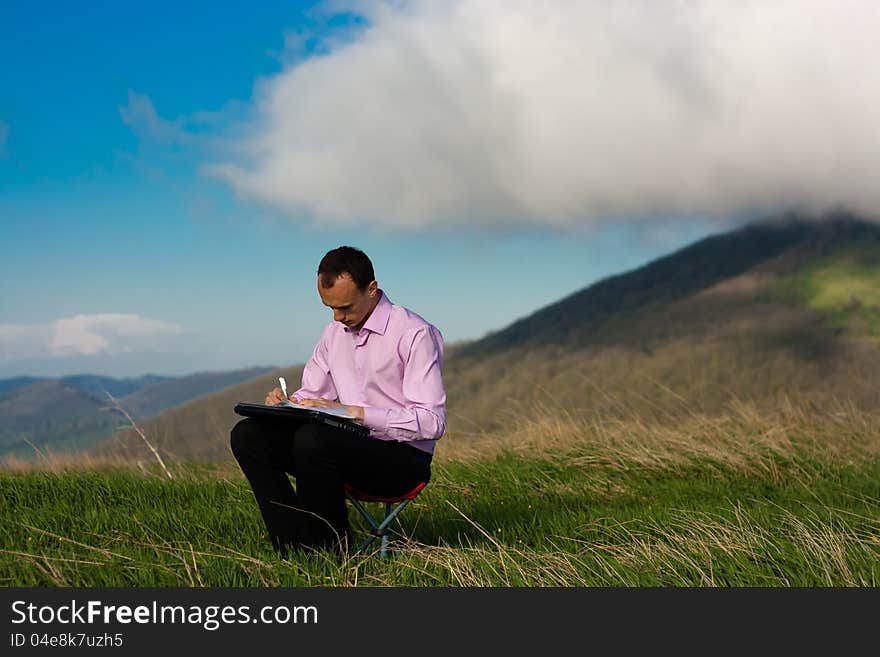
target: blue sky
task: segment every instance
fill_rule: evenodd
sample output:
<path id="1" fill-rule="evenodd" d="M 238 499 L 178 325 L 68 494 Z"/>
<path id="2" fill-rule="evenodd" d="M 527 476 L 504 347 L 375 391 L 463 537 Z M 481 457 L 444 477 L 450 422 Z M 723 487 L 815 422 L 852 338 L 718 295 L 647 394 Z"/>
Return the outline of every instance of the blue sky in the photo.
<path id="1" fill-rule="evenodd" d="M 406 305 L 439 327 L 448 342 L 478 338 L 609 274 L 625 271 L 736 222 L 731 217 L 780 205 L 780 198 L 750 194 L 747 179 L 734 203 L 702 179 L 692 197 L 672 198 L 652 175 L 637 174 L 646 152 L 620 139 L 607 151 L 610 129 L 590 135 L 590 121 L 567 123 L 559 99 L 578 85 L 539 89 L 527 74 L 540 56 L 516 62 L 493 35 L 479 36 L 487 21 L 460 26 L 460 17 L 417 3 L 354 12 L 333 4 L 254 2 L 53 3 L 5 2 L 0 18 L 0 377 L 88 372 L 118 376 L 185 373 L 261 365 L 286 366 L 305 361 L 329 315 L 316 294 L 314 270 L 325 251 L 341 244 L 357 245 L 372 257 L 380 284 L 393 301 Z M 605 167 L 615 176 L 578 178 L 576 173 Z M 510 78 L 515 81 L 490 98 L 483 93 Z M 672 182 L 680 189 L 694 178 L 685 170 Z M 797 183 L 772 181 L 790 197 Z M 521 87 L 538 96 L 514 101 Z M 557 119 L 563 133 L 546 135 Z M 650 166 L 667 174 L 662 159 Z M 640 156 L 621 159 L 632 147 Z"/>

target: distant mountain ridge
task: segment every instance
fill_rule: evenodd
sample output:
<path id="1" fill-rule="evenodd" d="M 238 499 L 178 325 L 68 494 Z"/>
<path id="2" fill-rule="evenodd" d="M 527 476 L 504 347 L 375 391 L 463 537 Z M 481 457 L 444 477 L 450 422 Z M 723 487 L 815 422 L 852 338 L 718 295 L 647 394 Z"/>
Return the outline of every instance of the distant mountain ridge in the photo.
<path id="1" fill-rule="evenodd" d="M 136 420 L 144 420 L 172 407 L 261 375 L 276 368 L 262 366 L 229 371 L 205 372 L 179 377 L 148 375 L 123 379 L 87 374 L 57 378 L 19 377 L 0 381 L 0 455 L 32 455 L 35 449 L 61 450 L 86 448 L 112 435 L 113 431 L 128 424 L 123 414 L 116 409 L 108 394 Z"/>
<path id="2" fill-rule="evenodd" d="M 0 379 L 0 399 L 18 389 L 28 386 L 47 379 L 41 377 L 22 376 L 18 377 L 4 379 Z"/>
<path id="3" fill-rule="evenodd" d="M 832 249 L 840 243 L 864 239 L 880 240 L 880 226 L 866 222 L 849 213 L 839 212 L 821 221 L 803 219 L 796 216 L 784 216 L 746 226 L 732 232 L 707 237 L 631 271 L 604 279 L 477 341 L 462 347 L 459 356 L 483 355 L 532 343 L 586 344 L 590 338 L 590 330 L 603 324 L 611 317 L 643 310 L 646 306 L 672 303 L 738 275 L 791 249 L 806 244 L 820 245 L 825 249 Z"/>
<path id="4" fill-rule="evenodd" d="M 880 392 L 875 375 L 880 369 L 880 291 L 880 226 L 846 213 L 835 213 L 819 221 L 793 215 L 773 218 L 701 240 L 629 272 L 606 278 L 479 340 L 448 346 L 444 373 L 447 395 L 448 433 L 437 447 L 487 431 L 499 431 L 538 408 L 583 418 L 629 416 L 673 422 L 676 413 L 715 413 L 744 399 L 769 410 L 791 398 L 824 405 L 841 400 L 867 409 L 880 409 Z M 142 426 L 162 451 L 176 459 L 229 460 L 228 434 L 238 417 L 231 411 L 235 400 L 261 400 L 279 372 L 296 382 L 302 370 L 300 363 L 157 415 Z M 101 448 L 131 458 L 148 459 L 137 436 L 122 433 Z"/>
<path id="5" fill-rule="evenodd" d="M 89 374 L 79 374 L 56 378 L 48 377 L 36 377 L 24 376 L 4 379 L 0 379 L 0 399 L 18 390 L 39 382 L 56 381 L 70 385 L 97 399 L 106 398 L 105 390 L 116 397 L 123 397 L 132 394 L 145 387 L 177 378 L 168 376 L 158 376 L 149 374 L 134 378 L 118 378 Z"/>
<path id="6" fill-rule="evenodd" d="M 151 387 L 180 378 L 181 377 L 161 376 L 147 374 L 140 377 L 118 379 L 110 377 L 86 374 L 62 377 L 60 380 L 82 390 L 94 398 L 104 401 L 107 399 L 106 392 L 118 398 L 127 397 L 147 388 Z"/>

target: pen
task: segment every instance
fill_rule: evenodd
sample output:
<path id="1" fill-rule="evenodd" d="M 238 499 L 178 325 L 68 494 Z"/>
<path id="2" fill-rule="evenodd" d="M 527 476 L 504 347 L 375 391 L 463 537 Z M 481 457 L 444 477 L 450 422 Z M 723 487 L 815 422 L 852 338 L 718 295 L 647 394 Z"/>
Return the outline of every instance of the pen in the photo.
<path id="1" fill-rule="evenodd" d="M 289 399 L 286 386 L 286 382 L 284 378 L 285 377 L 279 377 L 279 380 L 283 394 L 284 394 L 285 400 Z"/>

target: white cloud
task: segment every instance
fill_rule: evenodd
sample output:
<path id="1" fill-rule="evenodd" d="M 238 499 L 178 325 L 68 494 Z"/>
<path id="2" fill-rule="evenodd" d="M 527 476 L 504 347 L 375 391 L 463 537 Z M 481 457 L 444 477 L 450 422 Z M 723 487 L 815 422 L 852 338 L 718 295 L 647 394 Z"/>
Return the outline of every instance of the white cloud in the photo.
<path id="1" fill-rule="evenodd" d="M 232 156 L 205 167 L 208 173 L 226 180 L 241 197 L 287 210 L 293 218 L 354 225 L 367 219 L 389 227 L 526 222 L 562 225 L 591 222 L 603 216 L 635 217 L 663 213 L 726 213 L 801 205 L 814 210 L 841 203 L 862 212 L 880 213 L 880 131 L 877 116 L 880 99 L 880 5 L 872 0 L 774 0 L 661 2 L 651 0 L 530 2 L 526 0 L 362 3 L 369 26 L 351 40 L 334 46 L 327 54 L 296 62 L 258 85 L 254 119 Z"/>
<path id="2" fill-rule="evenodd" d="M 129 91 L 127 104 L 119 108 L 121 118 L 124 124 L 129 127 L 138 138 L 144 141 L 173 145 L 191 142 L 192 136 L 187 130 L 184 119 L 168 120 L 159 116 L 151 99 L 144 95 Z"/>
<path id="3" fill-rule="evenodd" d="M 141 317 L 135 314 L 81 314 L 73 317 L 56 320 L 45 324 L 17 325 L 0 325 L 0 361 L 12 361 L 32 359 L 47 359 L 86 356 L 124 354 L 147 351 L 161 347 L 163 340 L 182 333 L 183 329 L 175 324 Z"/>

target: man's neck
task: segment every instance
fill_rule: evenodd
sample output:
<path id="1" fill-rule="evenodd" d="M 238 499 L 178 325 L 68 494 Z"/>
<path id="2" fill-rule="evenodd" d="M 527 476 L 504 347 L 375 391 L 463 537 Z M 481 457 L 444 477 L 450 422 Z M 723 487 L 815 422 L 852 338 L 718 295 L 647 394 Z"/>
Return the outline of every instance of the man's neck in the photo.
<path id="1" fill-rule="evenodd" d="M 370 309 L 367 313 L 362 321 L 357 325 L 351 329 L 354 332 L 359 332 L 370 318 L 373 312 L 378 305 L 381 300 L 383 293 L 379 291 Z"/>

